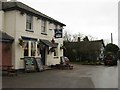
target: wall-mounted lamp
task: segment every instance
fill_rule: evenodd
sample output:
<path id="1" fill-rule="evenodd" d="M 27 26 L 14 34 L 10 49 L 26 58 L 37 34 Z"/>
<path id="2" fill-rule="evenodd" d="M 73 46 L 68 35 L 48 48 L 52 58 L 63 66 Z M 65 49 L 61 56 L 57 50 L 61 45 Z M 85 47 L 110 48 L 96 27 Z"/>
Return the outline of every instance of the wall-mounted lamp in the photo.
<path id="1" fill-rule="evenodd" d="M 40 17 L 37 17 L 37 20 L 40 20 Z"/>
<path id="2" fill-rule="evenodd" d="M 64 47 L 61 43 L 60 48 L 61 49 L 66 49 L 65 46 Z"/>

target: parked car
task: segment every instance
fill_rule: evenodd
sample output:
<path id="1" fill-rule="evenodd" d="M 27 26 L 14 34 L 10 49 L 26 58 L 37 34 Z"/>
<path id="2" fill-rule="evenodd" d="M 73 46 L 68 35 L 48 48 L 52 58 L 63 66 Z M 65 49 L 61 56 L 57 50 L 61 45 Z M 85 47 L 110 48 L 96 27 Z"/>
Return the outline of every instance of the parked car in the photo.
<path id="1" fill-rule="evenodd" d="M 104 65 L 117 65 L 117 58 L 113 55 L 107 55 L 106 57 L 105 55 L 104 61 Z"/>

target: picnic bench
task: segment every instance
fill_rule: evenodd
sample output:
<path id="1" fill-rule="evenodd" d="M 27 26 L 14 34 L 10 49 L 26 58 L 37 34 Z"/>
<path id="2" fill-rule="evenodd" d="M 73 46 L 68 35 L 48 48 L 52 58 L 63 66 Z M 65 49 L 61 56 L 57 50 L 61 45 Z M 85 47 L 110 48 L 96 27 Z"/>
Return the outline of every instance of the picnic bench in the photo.
<path id="1" fill-rule="evenodd" d="M 8 76 L 12 75 L 16 75 L 17 77 L 17 69 L 16 71 L 13 67 L 13 65 L 1 65 L 0 68 L 1 66 L 2 74 L 5 75 L 6 74 Z"/>
<path id="2" fill-rule="evenodd" d="M 52 65 L 51 64 L 51 68 L 52 68 L 56 69 L 54 68 L 59 69 L 66 70 L 64 69 L 70 70 L 74 69 L 73 68 L 72 64 L 71 66 L 69 60 L 67 57 L 62 56 L 61 58 L 60 56 L 60 64 Z"/>
<path id="3" fill-rule="evenodd" d="M 67 69 L 68 70 L 72 70 L 73 68 L 73 66 L 71 65 L 66 65 L 60 64 L 56 64 L 56 67 L 59 69 L 63 70 Z"/>
<path id="4" fill-rule="evenodd" d="M 72 70 L 73 68 L 73 67 L 71 64 L 70 66 L 70 62 L 68 58 L 64 56 L 60 57 L 60 64 L 58 65 L 59 69 L 68 69 Z"/>

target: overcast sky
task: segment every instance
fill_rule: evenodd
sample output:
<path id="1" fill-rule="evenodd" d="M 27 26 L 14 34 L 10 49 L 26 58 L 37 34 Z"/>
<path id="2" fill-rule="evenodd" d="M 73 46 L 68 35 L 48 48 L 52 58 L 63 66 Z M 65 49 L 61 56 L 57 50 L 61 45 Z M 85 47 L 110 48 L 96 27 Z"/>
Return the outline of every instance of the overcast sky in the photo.
<path id="1" fill-rule="evenodd" d="M 66 24 L 65 30 L 72 34 L 80 32 L 86 35 L 90 35 L 97 38 L 98 39 L 105 39 L 108 43 L 108 41 L 110 42 L 111 33 L 113 33 L 113 43 L 118 44 L 118 1 L 120 0 L 17 0 L 24 3 L 41 12 L 65 24 Z"/>

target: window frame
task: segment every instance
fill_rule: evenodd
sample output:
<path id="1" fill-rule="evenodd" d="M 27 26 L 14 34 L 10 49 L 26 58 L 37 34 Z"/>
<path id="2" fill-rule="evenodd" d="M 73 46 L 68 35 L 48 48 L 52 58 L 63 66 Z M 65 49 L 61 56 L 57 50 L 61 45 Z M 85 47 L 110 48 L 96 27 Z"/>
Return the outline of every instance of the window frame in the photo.
<path id="1" fill-rule="evenodd" d="M 26 31 L 34 32 L 33 31 L 33 16 L 29 14 L 26 14 Z"/>
<path id="2" fill-rule="evenodd" d="M 56 23 L 55 25 L 55 29 L 58 29 L 58 25 Z"/>
<path id="3" fill-rule="evenodd" d="M 56 48 L 54 48 L 54 58 L 58 58 L 58 47 Z"/>
<path id="4" fill-rule="evenodd" d="M 41 34 L 47 35 L 46 26 L 46 20 L 42 19 L 41 20 Z"/>
<path id="5" fill-rule="evenodd" d="M 52 28 L 53 24 L 50 20 L 49 23 L 49 30 L 52 31 L 53 29 Z"/>
<path id="6" fill-rule="evenodd" d="M 24 44 L 26 43 L 26 45 L 24 46 L 24 57 L 34 57 L 39 55 L 37 55 L 37 51 L 38 51 L 37 44 L 36 41 L 29 41 L 29 40 L 26 40 L 24 41 Z M 27 53 L 27 55 L 25 55 L 25 53 Z M 25 47 L 25 46 L 27 46 Z M 28 47 L 26 48 L 26 47 Z M 25 49 L 26 49 L 26 50 Z"/>
<path id="7" fill-rule="evenodd" d="M 37 52 L 36 47 L 36 41 L 31 41 L 31 47 L 30 52 L 31 50 L 31 56 L 36 56 L 36 50 Z"/>
<path id="8" fill-rule="evenodd" d="M 28 41 L 24 41 L 24 48 L 23 46 L 24 50 L 24 57 L 30 56 L 29 55 L 29 42 Z"/>

